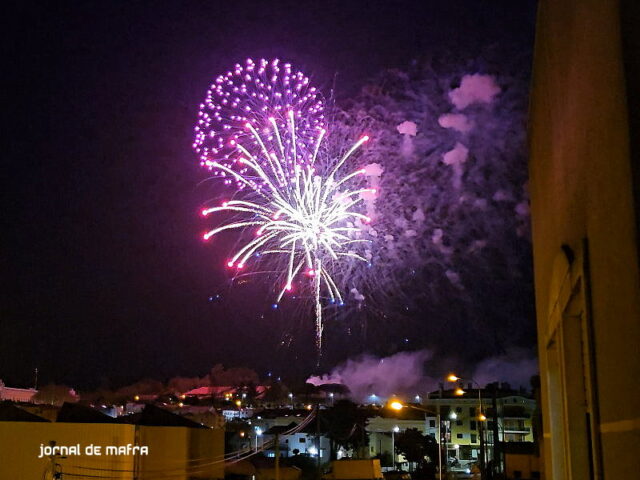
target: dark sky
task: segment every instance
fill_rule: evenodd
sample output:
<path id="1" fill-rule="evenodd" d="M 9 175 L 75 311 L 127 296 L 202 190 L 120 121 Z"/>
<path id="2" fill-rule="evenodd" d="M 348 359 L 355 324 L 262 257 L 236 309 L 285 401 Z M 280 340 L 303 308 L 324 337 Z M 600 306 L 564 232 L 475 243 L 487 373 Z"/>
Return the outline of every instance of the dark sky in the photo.
<path id="1" fill-rule="evenodd" d="M 295 374 L 295 352 L 273 349 L 280 337 L 269 323 L 272 314 L 258 315 L 271 303 L 263 297 L 251 302 L 209 302 L 223 280 L 215 253 L 199 240 L 205 226 L 197 212 L 210 193 L 190 146 L 198 105 L 212 79 L 243 59 L 280 56 L 304 71 L 327 93 L 337 73 L 338 96 L 346 97 L 356 91 L 365 80 L 384 68 L 404 66 L 414 57 L 452 43 L 473 44 L 532 36 L 535 8 L 533 1 L 327 1 L 233 1 L 131 2 L 18 2 L 5 13 L 4 103 L 2 278 L 0 322 L 0 378 L 10 385 L 29 385 L 36 365 L 43 379 L 81 387 L 95 386 L 105 378 L 117 383 L 149 376 L 161 379 L 175 375 L 204 375 L 215 362 L 252 366 L 262 373 L 272 370 Z"/>

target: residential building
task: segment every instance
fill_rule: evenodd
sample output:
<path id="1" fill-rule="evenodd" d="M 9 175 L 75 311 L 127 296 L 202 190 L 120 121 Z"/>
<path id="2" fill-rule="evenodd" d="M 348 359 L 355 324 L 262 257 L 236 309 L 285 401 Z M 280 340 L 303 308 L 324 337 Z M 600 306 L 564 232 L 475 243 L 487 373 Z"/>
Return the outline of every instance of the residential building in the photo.
<path id="1" fill-rule="evenodd" d="M 287 410 L 276 409 L 262 411 L 251 420 L 251 428 L 249 434 L 259 446 L 267 444 L 278 436 L 280 455 L 286 457 L 301 454 L 313 457 L 321 456 L 319 460 L 323 463 L 329 460 L 330 450 L 330 443 L 322 428 L 319 431 L 315 419 L 295 433 L 287 433 L 302 423 L 310 414 L 310 410 Z M 272 457 L 275 456 L 275 446 L 265 449 L 265 455 Z"/>
<path id="2" fill-rule="evenodd" d="M 533 252 L 544 438 L 544 456 L 547 479 L 593 479 L 634 477 L 640 472 L 640 417 L 637 410 L 640 403 L 640 279 L 639 246 L 640 192 L 640 3 L 636 0 L 543 0 L 539 1 L 529 120 L 530 157 L 529 162 Z"/>
<path id="3" fill-rule="evenodd" d="M 475 389 L 466 385 L 464 396 L 456 396 L 454 390 L 442 390 L 431 393 L 421 407 L 440 412 L 443 424 L 441 429 L 443 441 L 446 445 L 447 457 L 475 461 L 479 459 L 482 439 L 487 449 L 487 459 L 493 458 L 493 446 L 496 440 L 500 442 L 534 442 L 532 423 L 533 414 L 537 403 L 524 392 L 514 391 L 504 384 L 498 388 Z M 480 420 L 480 406 L 482 402 L 482 413 L 487 420 Z"/>
<path id="4" fill-rule="evenodd" d="M 0 401 L 30 402 L 32 402 L 35 395 L 38 391 L 32 388 L 26 389 L 21 388 L 7 387 L 0 378 Z"/>

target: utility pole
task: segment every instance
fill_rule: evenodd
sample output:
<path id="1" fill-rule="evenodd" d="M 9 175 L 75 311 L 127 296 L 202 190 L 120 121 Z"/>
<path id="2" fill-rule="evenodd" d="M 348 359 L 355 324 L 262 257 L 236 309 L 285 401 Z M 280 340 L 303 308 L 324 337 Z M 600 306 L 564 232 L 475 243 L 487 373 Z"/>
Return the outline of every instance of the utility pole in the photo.
<path id="1" fill-rule="evenodd" d="M 439 390 L 439 399 L 437 411 L 438 433 L 438 452 L 439 474 L 439 480 L 442 480 L 442 476 L 443 472 L 442 467 L 442 435 L 441 431 L 442 423 L 441 411 L 442 395 L 442 387 Z"/>
<path id="2" fill-rule="evenodd" d="M 49 456 L 50 463 L 48 467 L 51 473 L 51 479 L 56 480 L 61 480 L 63 477 L 62 467 L 60 463 L 56 462 L 59 460 L 68 458 L 55 453 L 51 453 L 53 454 Z M 56 441 L 50 441 L 49 444 L 52 448 L 56 445 Z"/>
<path id="3" fill-rule="evenodd" d="M 485 433 L 484 424 L 483 420 L 478 422 L 480 441 L 480 467 L 481 475 L 484 477 L 486 474 L 485 449 L 486 451 L 485 440 Z"/>
<path id="4" fill-rule="evenodd" d="M 498 419 L 497 396 L 497 384 L 494 384 L 492 394 L 493 422 L 493 462 L 492 464 L 493 472 L 491 473 L 502 472 L 502 450 L 501 445 L 499 440 Z"/>
<path id="5" fill-rule="evenodd" d="M 34 387 L 35 390 L 37 390 L 38 386 L 38 369 L 36 366 L 35 370 Z"/>
<path id="6" fill-rule="evenodd" d="M 280 458 L 279 439 L 279 435 L 276 431 L 275 438 L 275 480 L 280 480 L 280 467 L 279 462 Z"/>
<path id="7" fill-rule="evenodd" d="M 318 480 L 322 479 L 321 478 L 321 456 L 320 433 L 320 406 L 318 402 L 316 405 L 316 435 L 317 457 L 317 476 Z"/>

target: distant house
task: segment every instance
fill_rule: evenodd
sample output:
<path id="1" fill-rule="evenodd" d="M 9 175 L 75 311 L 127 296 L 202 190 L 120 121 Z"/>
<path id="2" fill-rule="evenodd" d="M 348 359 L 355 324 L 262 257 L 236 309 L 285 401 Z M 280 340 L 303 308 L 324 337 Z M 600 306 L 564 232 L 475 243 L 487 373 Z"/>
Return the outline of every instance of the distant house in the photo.
<path id="1" fill-rule="evenodd" d="M 273 417 L 274 425 L 260 433 L 261 438 L 257 442 L 261 444 L 267 444 L 278 436 L 278 448 L 281 456 L 286 458 L 300 454 L 312 457 L 316 457 L 320 456 L 322 462 L 329 461 L 330 446 L 330 442 L 322 428 L 318 432 L 318 427 L 315 419 L 295 433 L 289 433 L 299 425 L 306 418 L 296 416 L 292 417 Z M 275 457 L 275 445 L 264 450 L 267 457 Z M 269 423 L 262 420 L 253 420 L 255 426 L 261 425 L 265 426 Z M 255 441 L 255 430 L 253 433 Z"/>
<path id="2" fill-rule="evenodd" d="M 225 386 L 202 386 L 183 393 L 187 397 L 205 398 L 228 399 L 242 397 L 243 391 L 243 387 Z M 262 385 L 255 386 L 255 391 L 257 398 L 261 398 L 267 392 L 267 387 Z"/>
<path id="3" fill-rule="evenodd" d="M 39 391 L 32 388 L 27 389 L 10 387 L 5 386 L 4 382 L 0 378 L 0 401 L 5 401 L 5 400 L 17 402 L 22 402 L 31 403 L 34 396 Z"/>

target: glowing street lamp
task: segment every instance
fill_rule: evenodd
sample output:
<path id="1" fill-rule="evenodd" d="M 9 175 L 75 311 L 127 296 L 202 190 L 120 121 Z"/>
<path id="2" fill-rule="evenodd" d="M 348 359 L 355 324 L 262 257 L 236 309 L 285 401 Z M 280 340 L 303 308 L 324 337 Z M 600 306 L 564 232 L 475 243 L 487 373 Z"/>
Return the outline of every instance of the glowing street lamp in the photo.
<path id="1" fill-rule="evenodd" d="M 256 435 L 255 440 L 255 445 L 256 452 L 258 449 L 258 439 L 263 433 L 262 429 L 260 427 L 256 427 L 255 430 Z"/>
<path id="2" fill-rule="evenodd" d="M 481 393 L 481 387 L 478 382 L 472 379 L 466 379 L 466 381 L 470 381 L 471 383 L 475 384 L 478 390 L 479 412 L 478 418 L 480 419 L 480 416 L 484 416 L 483 413 Z M 447 381 L 452 382 L 465 381 L 465 379 L 459 377 L 452 373 L 447 376 Z M 460 387 L 457 387 L 454 391 L 455 396 L 461 396 L 466 394 L 466 391 Z"/>

